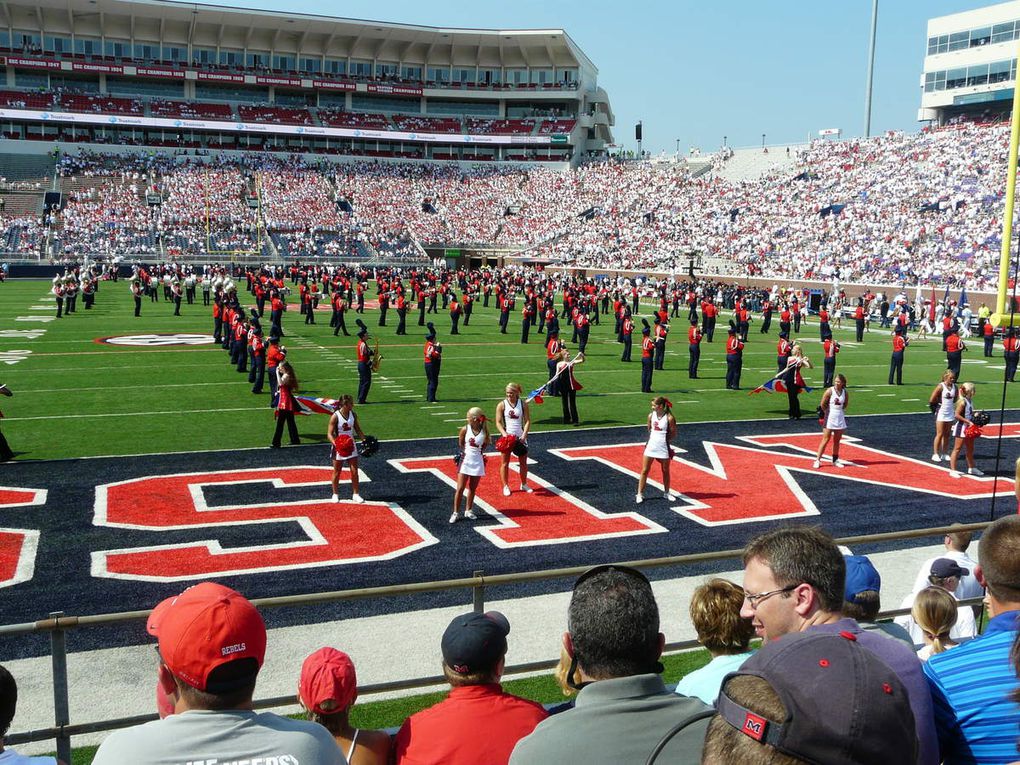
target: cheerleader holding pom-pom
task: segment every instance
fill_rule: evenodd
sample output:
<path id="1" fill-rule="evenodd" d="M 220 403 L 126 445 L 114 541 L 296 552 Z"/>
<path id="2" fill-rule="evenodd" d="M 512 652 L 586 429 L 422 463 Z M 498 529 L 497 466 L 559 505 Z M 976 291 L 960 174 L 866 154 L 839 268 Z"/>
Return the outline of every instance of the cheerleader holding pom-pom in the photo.
<path id="1" fill-rule="evenodd" d="M 670 490 L 670 467 L 672 456 L 671 444 L 676 435 L 677 429 L 675 418 L 671 412 L 672 403 L 665 397 L 659 396 L 652 399 L 650 412 L 647 423 L 649 435 L 643 456 L 642 470 L 639 479 L 636 497 L 636 504 L 644 501 L 643 491 L 653 462 L 659 462 L 662 474 L 663 497 L 672 502 L 674 498 Z"/>
<path id="2" fill-rule="evenodd" d="M 460 458 L 458 476 L 453 506 L 453 512 L 449 520 L 451 524 L 456 523 L 462 516 L 473 521 L 477 518 L 473 511 L 473 504 L 477 487 L 485 472 L 483 450 L 488 445 L 490 438 L 487 421 L 482 409 L 474 407 L 467 411 L 466 425 L 461 428 L 458 435 L 459 454 Z M 466 489 L 467 494 L 466 503 L 466 511 L 462 513 L 461 506 Z"/>

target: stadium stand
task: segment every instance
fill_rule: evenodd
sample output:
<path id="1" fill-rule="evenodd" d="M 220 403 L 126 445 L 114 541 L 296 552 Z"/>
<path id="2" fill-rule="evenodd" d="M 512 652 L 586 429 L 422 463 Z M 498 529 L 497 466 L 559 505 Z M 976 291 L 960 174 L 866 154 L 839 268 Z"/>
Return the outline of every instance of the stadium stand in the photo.
<path id="1" fill-rule="evenodd" d="M 179 101 L 160 99 L 155 99 L 150 102 L 150 111 L 153 117 L 163 117 L 193 119 L 230 120 L 234 120 L 234 115 L 231 107 L 225 104 Z"/>

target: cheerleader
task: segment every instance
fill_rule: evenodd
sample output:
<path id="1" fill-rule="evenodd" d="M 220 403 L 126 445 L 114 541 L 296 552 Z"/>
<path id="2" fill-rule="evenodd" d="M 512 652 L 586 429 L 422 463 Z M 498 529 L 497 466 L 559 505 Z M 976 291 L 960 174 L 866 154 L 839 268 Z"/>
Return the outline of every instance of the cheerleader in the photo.
<path id="1" fill-rule="evenodd" d="M 973 383 L 968 382 L 959 386 L 959 392 L 960 396 L 956 403 L 954 416 L 955 420 L 952 424 L 952 434 L 954 438 L 954 444 L 950 459 L 950 477 L 959 478 L 961 474 L 957 470 L 957 461 L 961 446 L 965 448 L 966 459 L 968 466 L 967 475 L 982 476 L 983 472 L 975 467 L 974 458 L 974 447 L 975 437 L 967 437 L 966 430 L 973 425 L 972 419 L 974 411 L 973 406 L 973 398 L 975 387 Z"/>
<path id="2" fill-rule="evenodd" d="M 955 374 L 950 370 L 946 370 L 942 376 L 942 380 L 934 389 L 930 397 L 929 405 L 935 416 L 935 434 L 931 461 L 936 462 L 948 460 L 950 432 L 953 424 L 956 420 L 955 408 L 959 397 L 959 389 L 956 383 Z"/>
<path id="3" fill-rule="evenodd" d="M 354 398 L 347 393 L 338 399 L 338 409 L 331 415 L 326 433 L 330 444 L 330 458 L 332 466 L 332 502 L 339 502 L 339 480 L 344 464 L 349 468 L 352 491 L 351 501 L 359 504 L 365 502 L 359 493 L 359 473 L 358 460 L 359 454 L 354 436 L 363 440 L 365 437 L 354 409 Z M 338 446 L 337 440 L 342 440 Z"/>
<path id="4" fill-rule="evenodd" d="M 496 407 L 496 425 L 502 437 L 515 436 L 519 445 L 516 450 L 518 461 L 518 468 L 522 492 L 529 493 L 533 491 L 528 484 L 528 460 L 527 441 L 531 423 L 529 405 L 521 398 L 522 390 L 520 383 L 512 382 L 505 387 L 505 398 Z M 511 496 L 511 491 L 509 484 L 509 465 L 512 452 L 500 452 L 501 461 L 499 471 L 504 496 Z"/>
<path id="5" fill-rule="evenodd" d="M 845 415 L 848 404 L 848 393 L 846 389 L 846 377 L 842 374 L 836 374 L 833 380 L 833 385 L 825 391 L 822 397 L 820 408 L 822 412 L 823 434 L 813 465 L 814 468 L 820 468 L 822 457 L 828 444 L 832 441 L 832 462 L 835 467 L 842 468 L 846 463 L 839 461 L 839 449 L 841 438 L 847 426 Z"/>
<path id="6" fill-rule="evenodd" d="M 674 498 L 670 491 L 670 466 L 672 457 L 670 445 L 676 436 L 676 422 L 671 410 L 672 403 L 666 397 L 658 396 L 651 401 L 651 411 L 647 419 L 648 439 L 643 455 L 642 471 L 639 477 L 636 499 L 637 504 L 644 502 L 643 492 L 653 461 L 657 461 L 661 467 L 663 491 L 663 497 L 672 502 Z"/>
<path id="7" fill-rule="evenodd" d="M 463 516 L 472 521 L 477 518 L 473 511 L 473 504 L 478 483 L 485 473 L 483 450 L 489 444 L 490 436 L 486 418 L 481 408 L 473 407 L 467 411 L 466 425 L 461 428 L 458 435 L 459 455 L 460 461 L 452 514 L 448 522 L 454 524 Z M 462 516 L 461 506 L 466 487 L 467 492 L 466 509 Z"/>

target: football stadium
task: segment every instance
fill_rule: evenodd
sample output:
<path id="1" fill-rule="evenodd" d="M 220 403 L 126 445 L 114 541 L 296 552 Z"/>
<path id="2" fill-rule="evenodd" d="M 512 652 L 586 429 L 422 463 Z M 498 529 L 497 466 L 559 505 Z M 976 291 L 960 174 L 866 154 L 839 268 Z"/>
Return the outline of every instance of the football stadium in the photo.
<path id="1" fill-rule="evenodd" d="M 1020 132 L 1014 100 L 1020 1 L 929 19 L 921 71 L 917 128 L 854 138 L 825 129 L 804 143 L 681 153 L 642 153 L 642 125 L 619 125 L 596 64 L 566 30 L 449 28 L 152 0 L 12 0 L 0 4 L 0 395 L 0 729 L 0 762 L 133 763 L 879 762 L 1001 763 L 1020 758 L 1017 748 L 1020 397 L 1013 383 L 1020 357 L 1013 200 Z"/>

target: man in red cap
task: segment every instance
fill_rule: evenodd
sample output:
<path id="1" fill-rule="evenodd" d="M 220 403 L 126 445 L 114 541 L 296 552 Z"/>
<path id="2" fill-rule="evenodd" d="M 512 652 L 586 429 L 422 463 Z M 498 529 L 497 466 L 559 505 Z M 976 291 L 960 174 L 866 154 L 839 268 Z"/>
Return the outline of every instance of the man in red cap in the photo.
<path id="1" fill-rule="evenodd" d="M 299 762 L 303 765 L 339 765 L 345 761 L 334 740 L 323 727 L 273 714 L 254 712 L 252 702 L 257 675 L 264 661 L 267 637 L 265 624 L 255 607 L 239 593 L 216 583 L 204 582 L 160 603 L 149 616 L 146 630 L 157 638 L 160 661 L 158 676 L 159 691 L 173 702 L 173 713 L 164 719 L 112 733 L 95 753 L 94 765 L 173 765 L 186 762 L 231 762 L 236 761 Z"/>
<path id="2" fill-rule="evenodd" d="M 441 763 L 445 765 L 506 764 L 518 740 L 529 734 L 548 715 L 541 705 L 503 692 L 500 682 L 504 667 L 510 625 L 505 616 L 498 612 L 464 614 L 454 618 L 442 637 L 443 671 L 452 689 L 447 699 L 408 718 L 397 733 L 394 743 L 396 765 L 417 765 L 421 763 Z"/>

